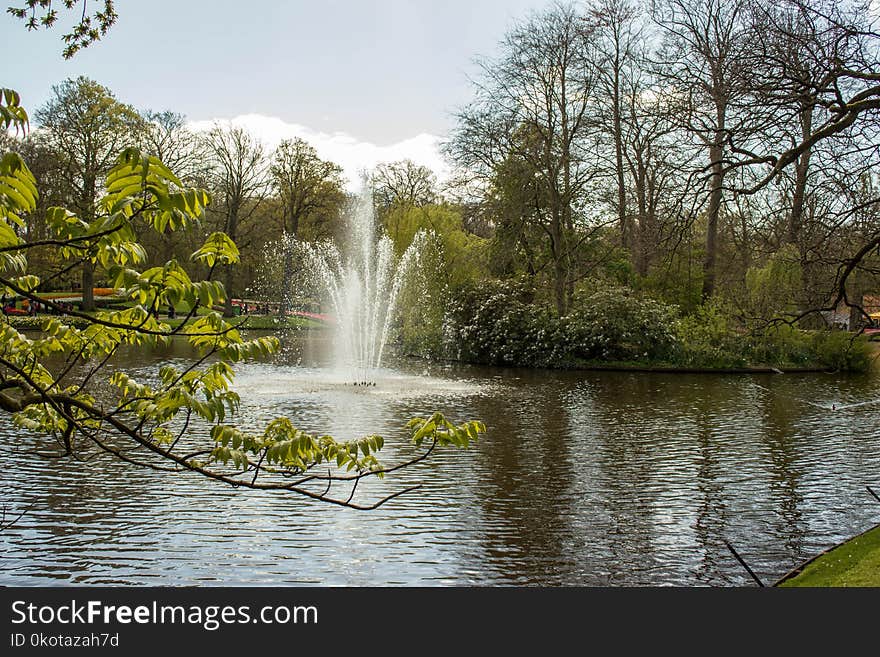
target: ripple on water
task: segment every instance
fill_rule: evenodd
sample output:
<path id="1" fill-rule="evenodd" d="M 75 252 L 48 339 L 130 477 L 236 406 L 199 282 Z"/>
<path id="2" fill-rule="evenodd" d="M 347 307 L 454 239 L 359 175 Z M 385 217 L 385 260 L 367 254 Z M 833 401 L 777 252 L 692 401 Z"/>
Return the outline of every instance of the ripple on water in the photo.
<path id="1" fill-rule="evenodd" d="M 236 382 L 244 412 L 237 422 L 251 429 L 280 414 L 289 414 L 302 429 L 345 437 L 380 431 L 388 439 L 386 462 L 409 455 L 403 425 L 409 417 L 441 410 L 454 420 L 481 418 L 491 431 L 467 453 L 440 452 L 433 459 L 358 490 L 361 500 L 421 482 L 422 488 L 374 512 L 360 513 L 275 494 L 234 490 L 191 476 L 173 478 L 101 458 L 89 463 L 28 460 L 11 447 L 34 442 L 0 418 L 1 460 L 11 514 L 34 505 L 16 525 L 0 534 L 0 584 L 222 584 L 433 585 L 456 584 L 594 585 L 749 584 L 749 579 L 723 546 L 729 540 L 768 581 L 788 570 L 792 565 L 870 524 L 875 516 L 863 487 L 879 481 L 880 386 L 875 379 L 826 375 L 747 377 L 520 371 L 459 367 L 430 367 L 403 361 L 382 373 L 375 387 L 356 387 L 315 367 L 280 364 L 241 365 Z M 148 377 L 155 367 L 144 361 L 140 375 Z M 184 362 L 181 354 L 168 354 L 164 361 Z"/>

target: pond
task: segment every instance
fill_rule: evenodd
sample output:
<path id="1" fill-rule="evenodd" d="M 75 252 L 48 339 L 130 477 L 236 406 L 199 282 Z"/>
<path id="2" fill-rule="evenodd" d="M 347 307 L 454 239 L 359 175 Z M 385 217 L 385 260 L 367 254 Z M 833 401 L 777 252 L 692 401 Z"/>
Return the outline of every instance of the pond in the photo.
<path id="1" fill-rule="evenodd" d="M 471 451 L 442 451 L 419 465 L 359 489 L 357 500 L 367 502 L 416 482 L 424 486 L 371 512 L 342 509 L 287 494 L 236 490 L 189 474 L 175 476 L 136 468 L 109 458 L 44 460 L 25 455 L 41 439 L 15 430 L 7 418 L 0 418 L 3 503 L 8 518 L 29 509 L 15 525 L 0 534 L 0 585 L 85 584 L 213 585 L 749 585 L 752 581 L 723 544 L 728 540 L 767 583 L 798 563 L 876 522 L 880 508 L 864 488 L 880 484 L 880 376 L 831 374 L 711 375 L 540 371 L 432 364 L 398 357 L 376 387 L 356 388 L 331 383 L 323 373 L 326 340 L 317 332 L 291 342 L 275 362 L 239 365 L 236 386 L 242 397 L 241 426 L 250 427 L 278 415 L 289 415 L 300 428 L 344 438 L 379 432 L 388 440 L 382 461 L 392 463 L 410 455 L 403 426 L 410 417 L 440 410 L 453 420 L 482 419 L 490 430 Z M 177 344 L 160 353 L 129 352 L 120 361 L 145 375 L 161 363 L 187 358 L 187 345 Z"/>

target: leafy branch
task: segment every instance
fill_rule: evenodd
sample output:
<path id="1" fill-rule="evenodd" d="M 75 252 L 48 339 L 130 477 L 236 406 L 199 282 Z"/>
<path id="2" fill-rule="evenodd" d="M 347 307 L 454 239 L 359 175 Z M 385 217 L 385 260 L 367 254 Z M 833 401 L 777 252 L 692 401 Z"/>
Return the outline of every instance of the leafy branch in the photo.
<path id="1" fill-rule="evenodd" d="M 62 55 L 66 59 L 70 59 L 80 50 L 101 39 L 115 23 L 118 17 L 115 11 L 113 0 L 104 0 L 98 4 L 100 8 L 89 14 L 89 0 L 64 0 L 60 3 L 55 3 L 51 0 L 26 0 L 24 6 L 11 6 L 7 8 L 7 13 L 24 22 L 27 30 L 50 29 L 55 26 L 60 16 L 58 4 L 62 4 L 65 10 L 74 15 L 75 22 L 70 31 L 63 34 L 62 39 L 65 44 Z M 81 10 L 77 18 L 74 11 L 81 4 Z"/>

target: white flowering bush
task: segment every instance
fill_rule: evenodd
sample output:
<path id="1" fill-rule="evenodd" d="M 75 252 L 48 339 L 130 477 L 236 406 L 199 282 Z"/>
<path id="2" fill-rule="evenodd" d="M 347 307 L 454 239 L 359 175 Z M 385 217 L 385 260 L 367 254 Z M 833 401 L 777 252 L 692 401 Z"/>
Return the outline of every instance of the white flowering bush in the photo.
<path id="1" fill-rule="evenodd" d="M 563 334 L 568 342 L 567 349 L 571 357 L 582 360 L 595 361 L 653 361 L 670 359 L 678 347 L 677 327 L 679 319 L 677 307 L 652 299 L 639 297 L 626 287 L 610 287 L 588 294 L 576 295 L 571 312 L 563 321 Z"/>

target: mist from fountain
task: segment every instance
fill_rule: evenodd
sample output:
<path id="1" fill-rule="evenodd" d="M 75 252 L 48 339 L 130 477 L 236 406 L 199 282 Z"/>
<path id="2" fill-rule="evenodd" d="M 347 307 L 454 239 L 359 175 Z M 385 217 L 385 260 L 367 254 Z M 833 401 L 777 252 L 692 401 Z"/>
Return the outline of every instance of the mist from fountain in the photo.
<path id="1" fill-rule="evenodd" d="M 424 233 L 418 233 L 399 260 L 395 258 L 393 241 L 377 227 L 371 191 L 366 184 L 348 217 L 344 249 L 331 242 L 303 246 L 306 265 L 329 305 L 328 309 L 335 321 L 333 360 L 336 369 L 352 383 L 360 385 L 373 385 L 385 351 L 401 290 L 408 276 L 413 273 L 426 240 Z"/>

